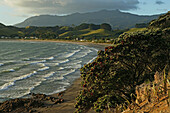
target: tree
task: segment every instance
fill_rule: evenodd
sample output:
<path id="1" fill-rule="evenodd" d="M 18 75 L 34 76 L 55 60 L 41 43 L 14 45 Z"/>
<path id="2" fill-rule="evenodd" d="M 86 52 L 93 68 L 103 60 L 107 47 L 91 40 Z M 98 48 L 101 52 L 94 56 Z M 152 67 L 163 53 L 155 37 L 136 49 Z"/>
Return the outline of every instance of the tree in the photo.
<path id="1" fill-rule="evenodd" d="M 89 28 L 89 24 L 83 23 L 80 25 L 75 27 L 75 30 L 79 30 L 88 29 Z"/>
<path id="2" fill-rule="evenodd" d="M 91 30 L 95 30 L 100 29 L 100 25 L 90 24 L 89 27 Z"/>
<path id="3" fill-rule="evenodd" d="M 146 23 L 139 23 L 134 26 L 137 28 L 144 28 L 148 26 L 150 24 Z"/>
<path id="4" fill-rule="evenodd" d="M 105 109 L 114 108 L 118 104 L 120 104 L 126 101 L 125 98 L 129 100 L 131 99 L 130 95 L 135 93 L 135 86 L 141 84 L 147 79 L 153 80 L 153 74 L 157 71 L 162 70 L 166 64 L 169 64 L 169 53 L 168 51 L 169 47 L 168 38 L 170 35 L 170 29 L 163 30 L 161 29 L 150 29 L 133 33 L 128 33 L 130 34 L 125 33 L 119 36 L 119 38 L 115 41 L 113 46 L 107 47 L 106 46 L 105 51 L 99 51 L 97 58 L 93 62 L 86 65 L 81 69 L 81 76 L 83 80 L 82 83 L 83 88 L 80 92 L 76 99 L 77 101 L 75 105 L 77 112 L 83 112 L 88 110 L 91 108 L 95 109 L 96 112 L 101 112 Z M 164 37 L 166 33 L 166 37 Z"/>
<path id="5" fill-rule="evenodd" d="M 100 28 L 103 29 L 110 31 L 113 29 L 111 28 L 110 24 L 104 23 L 100 25 Z"/>

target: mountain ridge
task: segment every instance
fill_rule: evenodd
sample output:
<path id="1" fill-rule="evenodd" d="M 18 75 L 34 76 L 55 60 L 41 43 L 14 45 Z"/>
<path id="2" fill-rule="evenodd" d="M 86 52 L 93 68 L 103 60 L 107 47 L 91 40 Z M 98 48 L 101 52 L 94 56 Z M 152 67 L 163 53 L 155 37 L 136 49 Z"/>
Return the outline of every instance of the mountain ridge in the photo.
<path id="1" fill-rule="evenodd" d="M 28 18 L 24 21 L 14 25 L 17 27 L 36 26 L 40 27 L 45 26 L 66 26 L 79 25 L 83 23 L 89 23 L 98 24 L 107 23 L 111 25 L 113 29 L 121 29 L 130 28 L 134 27 L 136 23 L 147 23 L 152 20 L 157 18 L 160 15 L 145 16 L 141 15 L 137 15 L 129 13 L 122 12 L 118 10 L 100 10 L 100 11 L 84 13 L 75 13 L 68 15 L 61 16 L 55 15 L 45 15 L 35 16 Z"/>

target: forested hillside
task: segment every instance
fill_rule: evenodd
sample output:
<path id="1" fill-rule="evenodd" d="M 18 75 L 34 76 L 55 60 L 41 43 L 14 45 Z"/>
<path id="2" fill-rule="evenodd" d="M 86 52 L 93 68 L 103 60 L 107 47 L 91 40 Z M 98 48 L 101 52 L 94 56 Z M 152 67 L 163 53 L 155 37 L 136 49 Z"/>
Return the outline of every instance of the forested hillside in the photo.
<path id="1" fill-rule="evenodd" d="M 77 102 L 74 106 L 77 108 L 76 112 L 85 112 L 91 109 L 95 110 L 96 112 L 111 111 L 118 106 L 122 106 L 122 111 L 124 105 L 125 109 L 132 101 L 132 98 L 135 98 L 135 90 L 136 86 L 148 81 L 153 81 L 154 75 L 156 71 L 161 72 L 166 67 L 166 74 L 169 69 L 169 60 L 170 38 L 170 28 L 169 24 L 170 20 L 170 11 L 168 13 L 159 17 L 158 19 L 151 22 L 148 27 L 142 30 L 131 32 L 125 33 L 121 35 L 114 41 L 113 46 L 106 47 L 104 51 L 99 51 L 96 59 L 91 63 L 85 65 L 81 70 L 82 85 L 83 89 L 76 98 Z"/>

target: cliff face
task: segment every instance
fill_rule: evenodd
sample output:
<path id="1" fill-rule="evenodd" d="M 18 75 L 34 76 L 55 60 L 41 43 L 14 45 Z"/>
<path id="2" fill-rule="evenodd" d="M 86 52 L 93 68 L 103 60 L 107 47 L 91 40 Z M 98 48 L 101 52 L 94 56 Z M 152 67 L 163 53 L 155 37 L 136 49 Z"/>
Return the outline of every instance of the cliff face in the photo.
<path id="1" fill-rule="evenodd" d="M 161 113 L 168 113 L 170 111 L 169 104 L 169 96 L 168 96 L 170 93 L 170 85 L 167 78 L 166 79 L 164 74 L 163 76 L 163 73 L 156 72 L 154 76 L 154 81 L 149 83 L 148 84 L 144 83 L 136 87 L 136 92 L 137 98 L 136 96 L 136 101 L 134 101 L 124 113 L 131 113 L 135 112 L 140 113 Z"/>

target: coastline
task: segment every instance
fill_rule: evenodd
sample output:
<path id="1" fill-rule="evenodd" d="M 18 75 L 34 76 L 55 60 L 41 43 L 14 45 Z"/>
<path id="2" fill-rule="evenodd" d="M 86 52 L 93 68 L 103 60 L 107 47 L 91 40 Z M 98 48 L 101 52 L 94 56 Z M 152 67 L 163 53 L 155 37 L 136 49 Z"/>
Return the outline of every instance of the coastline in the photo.
<path id="1" fill-rule="evenodd" d="M 95 46 L 96 45 L 105 46 L 105 47 L 113 44 L 109 43 L 99 43 L 89 42 L 85 41 L 87 42 L 80 41 L 66 40 L 47 40 L 33 39 L 28 40 L 20 39 L 0 39 L 1 42 L 1 40 L 4 41 L 14 41 L 29 42 L 49 42 L 64 43 L 78 44 L 81 45 L 91 45 Z"/>
<path id="2" fill-rule="evenodd" d="M 54 103 L 54 102 L 47 101 L 43 101 L 44 105 L 39 107 L 31 108 L 25 111 L 25 109 L 26 108 L 18 108 L 15 110 L 11 110 L 11 113 L 13 112 L 18 113 L 22 111 L 23 110 L 24 112 L 22 113 L 27 113 L 26 111 L 31 112 L 38 113 L 64 113 L 62 112 L 69 113 L 73 113 L 75 110 L 74 105 L 76 101 L 75 100 L 76 97 L 78 93 L 81 89 L 81 79 L 80 77 L 74 81 L 70 86 L 65 89 L 67 90 L 62 91 L 62 92 L 50 95 L 47 96 L 50 97 L 58 98 L 60 93 L 64 96 L 60 97 L 65 100 L 64 101 L 63 103 L 55 104 Z M 103 43 L 99 43 L 85 42 L 69 41 L 52 40 L 2 40 L 5 41 L 15 41 L 32 42 L 49 42 L 64 43 L 68 43 L 82 45 L 93 47 L 98 49 L 101 48 L 101 49 L 107 46 L 109 46 L 112 44 Z M 94 112 L 92 111 L 91 111 L 92 113 Z M 8 101 L 10 101 L 9 99 Z"/>

